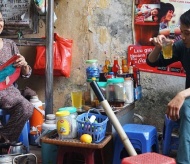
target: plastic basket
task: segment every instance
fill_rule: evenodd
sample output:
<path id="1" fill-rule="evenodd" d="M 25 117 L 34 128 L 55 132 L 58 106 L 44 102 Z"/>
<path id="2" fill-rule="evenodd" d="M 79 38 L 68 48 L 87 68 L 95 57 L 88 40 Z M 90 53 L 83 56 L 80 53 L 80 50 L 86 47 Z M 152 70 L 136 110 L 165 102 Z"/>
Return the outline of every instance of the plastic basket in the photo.
<path id="1" fill-rule="evenodd" d="M 76 119 L 77 121 L 77 136 L 80 140 L 80 136 L 83 134 L 90 134 L 92 137 L 92 142 L 94 143 L 98 143 L 104 139 L 106 131 L 106 129 L 108 118 L 107 116 L 103 115 L 96 109 L 89 109 L 88 112 L 78 115 Z M 88 121 L 92 115 L 95 115 L 96 117 L 96 121 L 93 123 L 92 123 L 89 121 Z M 93 111 L 98 112 L 96 113 L 90 113 Z"/>

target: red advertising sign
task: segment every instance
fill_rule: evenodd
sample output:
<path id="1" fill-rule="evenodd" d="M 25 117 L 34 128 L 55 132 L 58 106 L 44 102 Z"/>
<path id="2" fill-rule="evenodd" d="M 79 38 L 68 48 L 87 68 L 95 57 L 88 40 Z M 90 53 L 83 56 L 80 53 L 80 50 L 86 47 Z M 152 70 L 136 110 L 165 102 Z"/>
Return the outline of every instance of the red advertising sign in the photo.
<path id="1" fill-rule="evenodd" d="M 154 46 L 144 46 L 130 45 L 128 48 L 128 52 L 127 56 L 128 64 L 130 64 L 131 63 L 136 65 L 140 70 L 141 71 L 147 72 L 151 72 L 163 74 L 166 74 L 178 76 L 186 76 L 184 72 L 183 68 L 180 62 L 176 62 L 166 67 L 151 67 L 146 64 L 146 62 L 147 54 L 148 54 L 153 50 Z"/>
<path id="2" fill-rule="evenodd" d="M 137 65 L 140 69 L 142 71 L 158 73 L 165 74 L 180 76 L 185 76 L 183 68 L 180 62 L 174 63 L 166 67 L 151 67 L 146 64 L 146 59 L 147 55 L 152 50 L 154 45 L 150 42 L 150 38 L 156 37 L 159 34 L 165 35 L 167 37 L 172 34 L 174 37 L 174 41 L 181 40 L 181 33 L 179 27 L 179 18 L 181 14 L 190 9 L 190 0 L 134 0 L 133 17 L 133 27 L 134 25 L 133 31 L 134 45 L 128 46 L 128 63 L 132 62 Z"/>

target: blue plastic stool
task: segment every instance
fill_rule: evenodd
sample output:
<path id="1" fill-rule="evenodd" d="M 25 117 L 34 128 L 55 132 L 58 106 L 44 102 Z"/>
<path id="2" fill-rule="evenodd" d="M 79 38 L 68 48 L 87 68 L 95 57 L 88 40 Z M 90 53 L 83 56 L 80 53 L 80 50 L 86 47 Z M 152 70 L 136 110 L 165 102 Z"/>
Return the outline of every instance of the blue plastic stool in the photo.
<path id="1" fill-rule="evenodd" d="M 165 115 L 164 124 L 163 133 L 162 150 L 162 154 L 165 155 L 170 155 L 168 154 L 172 151 L 170 150 L 176 150 L 178 149 L 179 141 L 179 137 L 177 136 L 173 136 L 172 133 L 174 130 L 179 128 L 180 123 L 179 119 L 178 121 L 173 121 L 169 119 L 168 119 L 167 115 Z"/>
<path id="2" fill-rule="evenodd" d="M 123 128 L 127 135 L 134 148 L 136 151 L 139 150 L 138 154 L 149 152 L 159 152 L 159 148 L 157 135 L 157 131 L 156 127 L 150 125 L 134 124 L 125 124 L 123 127 Z M 121 159 L 124 157 L 121 157 L 122 150 L 124 149 L 124 146 L 119 136 L 120 135 L 116 135 L 114 142 L 114 151 L 113 164 L 117 164 L 121 163 Z"/>
<path id="3" fill-rule="evenodd" d="M 23 129 L 20 135 L 19 140 L 19 141 L 23 143 L 23 144 L 26 148 L 27 153 L 29 153 L 29 122 L 28 120 L 25 124 Z"/>
<path id="4" fill-rule="evenodd" d="M 19 141 L 23 143 L 23 144 L 26 148 L 27 154 L 29 151 L 29 137 L 28 139 L 29 133 L 29 121 L 27 121 L 20 135 L 19 140 Z M 6 124 L 8 121 L 10 116 L 9 113 L 8 114 L 5 110 L 1 109 L 0 110 L 0 114 L 2 122 L 2 124 Z"/>

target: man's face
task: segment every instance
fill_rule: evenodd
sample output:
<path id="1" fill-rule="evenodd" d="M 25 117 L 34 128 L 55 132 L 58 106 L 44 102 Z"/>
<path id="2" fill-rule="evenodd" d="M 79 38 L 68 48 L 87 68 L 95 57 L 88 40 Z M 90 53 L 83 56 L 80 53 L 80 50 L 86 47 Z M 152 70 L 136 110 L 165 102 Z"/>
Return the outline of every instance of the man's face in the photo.
<path id="1" fill-rule="evenodd" d="M 185 46 L 188 48 L 190 48 L 190 25 L 189 27 L 184 25 L 185 24 L 181 24 L 180 27 L 181 33 L 181 37 L 183 41 Z"/>
<path id="2" fill-rule="evenodd" d="M 4 20 L 3 20 L 1 12 L 0 13 L 0 35 L 2 33 L 4 25 Z"/>

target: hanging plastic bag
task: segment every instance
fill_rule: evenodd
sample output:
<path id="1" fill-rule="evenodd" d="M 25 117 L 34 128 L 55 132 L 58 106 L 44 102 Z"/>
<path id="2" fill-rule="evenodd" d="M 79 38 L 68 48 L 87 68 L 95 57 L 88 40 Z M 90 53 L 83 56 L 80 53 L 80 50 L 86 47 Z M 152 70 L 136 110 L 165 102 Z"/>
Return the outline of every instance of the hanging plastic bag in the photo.
<path id="1" fill-rule="evenodd" d="M 68 39 L 65 39 L 61 37 L 56 33 L 54 33 L 54 41 L 55 41 L 53 45 L 53 55 L 54 60 L 53 67 L 53 75 L 56 76 L 61 76 L 70 77 L 71 66 L 72 54 L 72 47 L 73 41 Z M 33 72 L 38 75 L 43 75 L 45 74 L 46 56 L 45 50 L 46 52 L 46 47 L 44 46 L 37 46 L 36 49 L 36 57 Z"/>

